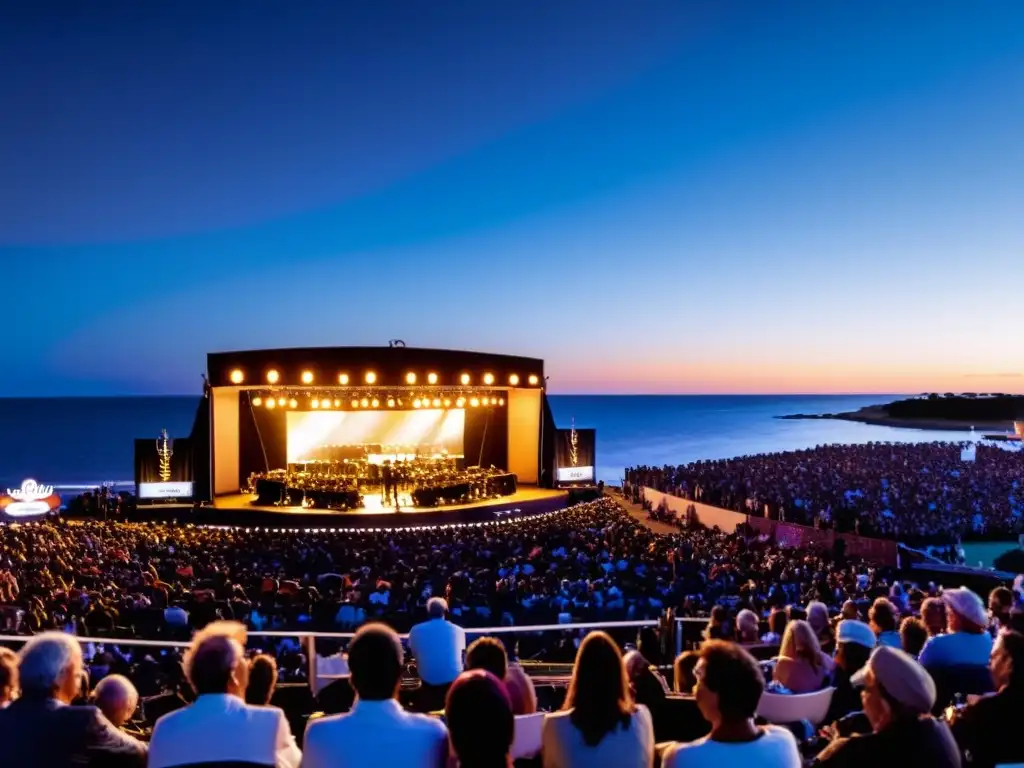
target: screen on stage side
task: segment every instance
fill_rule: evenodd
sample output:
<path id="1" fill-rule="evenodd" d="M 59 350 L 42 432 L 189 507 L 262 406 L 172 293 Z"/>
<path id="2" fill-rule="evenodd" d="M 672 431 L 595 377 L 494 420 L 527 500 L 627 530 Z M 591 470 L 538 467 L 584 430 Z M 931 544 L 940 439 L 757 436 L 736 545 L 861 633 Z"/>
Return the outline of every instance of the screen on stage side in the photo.
<path id="1" fill-rule="evenodd" d="M 309 460 L 320 446 L 344 446 L 375 445 L 395 447 L 420 448 L 421 453 L 431 449 L 442 450 L 453 456 L 462 456 L 464 451 L 465 410 L 424 409 L 409 411 L 316 411 L 287 413 L 287 462 L 292 463 Z"/>

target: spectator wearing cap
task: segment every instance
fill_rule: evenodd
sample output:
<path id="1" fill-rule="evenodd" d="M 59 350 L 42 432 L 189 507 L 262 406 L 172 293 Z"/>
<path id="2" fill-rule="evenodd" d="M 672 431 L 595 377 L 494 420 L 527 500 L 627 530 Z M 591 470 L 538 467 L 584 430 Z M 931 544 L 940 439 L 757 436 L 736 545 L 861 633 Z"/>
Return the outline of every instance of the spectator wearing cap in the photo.
<path id="1" fill-rule="evenodd" d="M 976 700 L 953 717 L 952 732 L 959 746 L 972 765 L 981 768 L 1024 763 L 1024 741 L 1014 737 L 1024 710 L 1024 635 L 1013 631 L 1004 631 L 995 641 L 990 667 L 997 691 Z"/>
<path id="2" fill-rule="evenodd" d="M 826 721 L 833 722 L 861 709 L 861 696 L 851 683 L 851 678 L 865 666 L 876 645 L 876 637 L 870 626 L 861 621 L 848 619 L 839 622 L 836 629 L 837 645 L 835 658 L 834 691 Z"/>
<path id="3" fill-rule="evenodd" d="M 499 679 L 486 670 L 477 669 L 462 673 L 451 686 L 446 700 L 445 715 L 449 731 L 451 750 L 458 761 L 459 768 L 510 768 L 512 764 L 510 754 L 515 732 L 515 723 L 511 701 L 505 687 Z"/>
<path id="4" fill-rule="evenodd" d="M 979 596 L 966 587 L 943 591 L 942 598 L 947 608 L 949 633 L 930 638 L 920 654 L 920 663 L 927 668 L 977 666 L 987 666 L 992 652 L 992 636 L 987 632 L 988 616 L 984 603 Z"/>
<path id="5" fill-rule="evenodd" d="M 755 712 L 764 689 L 764 679 L 757 661 L 742 646 L 722 641 L 708 641 L 701 647 L 695 673 L 698 681 L 695 691 L 696 701 L 703 716 L 711 725 L 710 735 L 691 743 L 670 745 L 666 750 L 662 762 L 663 768 L 695 768 L 755 765 L 767 768 L 800 768 L 802 763 L 794 736 L 787 729 L 772 725 L 760 727 L 754 723 Z"/>
<path id="6" fill-rule="evenodd" d="M 465 630 L 446 619 L 448 604 L 443 598 L 434 597 L 427 601 L 428 620 L 413 626 L 409 634 L 409 646 L 416 660 L 418 673 L 427 694 L 438 694 L 442 702 L 447 689 L 463 670 L 466 639 Z"/>
<path id="7" fill-rule="evenodd" d="M 853 679 L 854 685 L 863 685 L 862 698 L 865 713 L 872 727 L 872 733 L 834 740 L 816 759 L 815 765 L 830 768 L 901 765 L 927 766 L 931 768 L 960 768 L 961 762 L 960 753 L 947 725 L 930 716 L 936 697 L 935 684 L 923 667 L 901 650 L 881 645 L 872 655 L 867 665 Z"/>
<path id="8" fill-rule="evenodd" d="M 312 720 L 307 727 L 304 745 L 303 768 L 356 768 L 376 766 L 407 766 L 411 768 L 441 768 L 446 764 L 448 753 L 448 735 L 444 724 L 434 718 L 405 711 L 397 700 L 403 668 L 404 655 L 398 635 L 386 625 L 371 622 L 358 630 L 348 647 L 352 684 L 358 697 L 350 713 Z"/>

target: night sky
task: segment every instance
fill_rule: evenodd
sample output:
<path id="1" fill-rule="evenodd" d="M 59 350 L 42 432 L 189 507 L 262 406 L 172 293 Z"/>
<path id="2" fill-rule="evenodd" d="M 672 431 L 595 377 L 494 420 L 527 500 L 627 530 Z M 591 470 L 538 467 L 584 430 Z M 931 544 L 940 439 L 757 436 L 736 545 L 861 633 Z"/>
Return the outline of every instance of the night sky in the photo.
<path id="1" fill-rule="evenodd" d="M 406 343 L 544 357 L 556 392 L 817 392 L 1024 391 L 1024 2 L 605 2 L 599 0 L 262 2 L 34 1 L 0 4 L 0 256 L 7 306 L 0 334 L 6 361 L 0 395 L 195 393 L 208 351 L 266 347 Z"/>

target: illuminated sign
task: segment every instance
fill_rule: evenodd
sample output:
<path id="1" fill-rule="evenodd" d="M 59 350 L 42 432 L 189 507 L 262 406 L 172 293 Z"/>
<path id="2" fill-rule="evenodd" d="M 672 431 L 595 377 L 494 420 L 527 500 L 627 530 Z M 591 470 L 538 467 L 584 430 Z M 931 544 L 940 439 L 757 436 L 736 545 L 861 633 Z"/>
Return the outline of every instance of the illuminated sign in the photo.
<path id="1" fill-rule="evenodd" d="M 559 467 L 556 471 L 556 481 L 561 483 L 582 482 L 592 482 L 594 478 L 594 466 L 575 466 L 573 467 Z"/>
<path id="2" fill-rule="evenodd" d="M 138 498 L 143 499 L 160 499 L 191 498 L 193 494 L 193 483 L 185 481 L 171 482 L 139 482 L 138 487 Z"/>
<path id="3" fill-rule="evenodd" d="M 18 489 L 7 489 L 7 496 L 0 500 L 0 507 L 6 516 L 13 518 L 24 518 L 44 515 L 60 507 L 60 497 L 54 494 L 53 485 L 41 485 L 33 479 L 25 479 Z"/>

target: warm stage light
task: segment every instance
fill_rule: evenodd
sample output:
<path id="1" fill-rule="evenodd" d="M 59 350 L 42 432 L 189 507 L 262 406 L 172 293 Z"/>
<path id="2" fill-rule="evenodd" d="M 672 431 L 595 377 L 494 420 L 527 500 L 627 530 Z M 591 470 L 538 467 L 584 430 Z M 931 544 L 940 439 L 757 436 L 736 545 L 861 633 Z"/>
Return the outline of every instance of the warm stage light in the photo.
<path id="1" fill-rule="evenodd" d="M 413 407 L 417 409 L 421 407 L 421 400 L 417 397 L 413 402 Z"/>
<path id="2" fill-rule="evenodd" d="M 276 384 L 279 379 L 279 373 L 276 369 L 272 369 L 267 372 L 266 377 L 268 383 L 272 384 Z"/>
<path id="3" fill-rule="evenodd" d="M 379 407 L 379 400 L 375 398 L 374 397 L 371 404 L 373 408 L 375 408 Z"/>
<path id="4" fill-rule="evenodd" d="M 412 385 L 416 383 L 416 373 L 410 372 L 406 374 L 405 380 L 407 384 Z"/>
<path id="5" fill-rule="evenodd" d="M 253 400 L 251 401 L 253 406 L 261 406 L 263 401 L 261 397 L 257 396 L 251 399 Z"/>
<path id="6" fill-rule="evenodd" d="M 513 373 L 509 377 L 509 384 L 512 386 L 517 386 L 519 383 L 519 376 Z"/>
<path id="7" fill-rule="evenodd" d="M 277 404 L 282 407 L 284 407 L 285 406 L 287 402 L 286 398 L 282 396 L 278 398 Z"/>
<path id="8" fill-rule="evenodd" d="M 498 401 L 498 405 L 500 406 L 504 406 L 505 403 L 504 398 L 499 398 Z"/>
<path id="9" fill-rule="evenodd" d="M 489 372 L 484 374 L 483 379 L 484 384 L 488 386 L 494 384 L 494 378 L 493 374 Z"/>
<path id="10" fill-rule="evenodd" d="M 339 399 L 335 399 L 333 404 L 335 408 L 340 407 L 341 407 L 341 400 Z"/>
<path id="11" fill-rule="evenodd" d="M 429 384 L 436 384 L 438 379 L 437 373 L 430 372 L 427 376 L 427 380 Z"/>
<path id="12" fill-rule="evenodd" d="M 341 373 L 338 378 L 340 384 L 344 386 L 349 383 L 349 376 L 345 373 Z"/>
<path id="13" fill-rule="evenodd" d="M 332 400 L 326 398 L 321 401 L 321 407 L 324 408 L 330 408 L 332 404 Z"/>
<path id="14" fill-rule="evenodd" d="M 363 398 L 360 402 L 360 407 L 365 408 L 369 407 L 369 402 L 367 398 Z"/>
<path id="15" fill-rule="evenodd" d="M 456 402 L 457 407 L 459 408 L 463 408 L 465 404 L 465 398 L 461 397 L 459 397 Z"/>
<path id="16" fill-rule="evenodd" d="M 294 398 L 292 398 L 289 402 L 289 407 L 295 409 L 298 405 L 298 401 Z"/>
<path id="17" fill-rule="evenodd" d="M 377 379 L 376 374 L 372 371 L 370 371 L 365 374 L 365 382 L 371 385 L 375 383 Z"/>
<path id="18" fill-rule="evenodd" d="M 230 381 L 234 384 L 241 384 L 244 380 L 244 374 L 242 370 L 238 369 L 233 369 L 230 374 Z"/>
<path id="19" fill-rule="evenodd" d="M 276 406 L 276 401 L 272 398 L 268 398 L 266 402 L 266 407 L 269 409 L 274 409 Z"/>
<path id="20" fill-rule="evenodd" d="M 470 382 L 470 375 L 467 373 L 463 373 L 460 378 L 461 383 L 464 385 L 468 385 Z"/>
<path id="21" fill-rule="evenodd" d="M 311 408 L 316 409 L 320 408 L 319 407 L 319 400 L 315 398 L 313 398 L 310 403 Z"/>
<path id="22" fill-rule="evenodd" d="M 530 375 L 528 379 L 529 384 L 533 386 L 537 385 L 539 380 L 537 375 Z"/>
<path id="23" fill-rule="evenodd" d="M 451 400 L 447 398 L 444 401 L 444 407 L 448 409 L 451 405 Z"/>
<path id="24" fill-rule="evenodd" d="M 301 379 L 302 383 L 307 384 L 312 384 L 314 376 L 312 372 L 308 370 L 302 372 Z"/>
<path id="25" fill-rule="evenodd" d="M 470 406 L 475 407 L 479 406 L 479 400 L 475 397 L 470 400 Z"/>
<path id="26" fill-rule="evenodd" d="M 353 408 L 358 408 L 359 404 L 359 400 L 354 398 L 351 402 L 352 409 Z"/>
<path id="27" fill-rule="evenodd" d="M 387 406 L 392 409 L 395 405 L 395 401 L 392 397 L 387 400 Z"/>
<path id="28" fill-rule="evenodd" d="M 440 407 L 441 403 L 440 399 L 438 398 L 434 398 L 432 402 L 433 407 L 436 408 Z"/>

